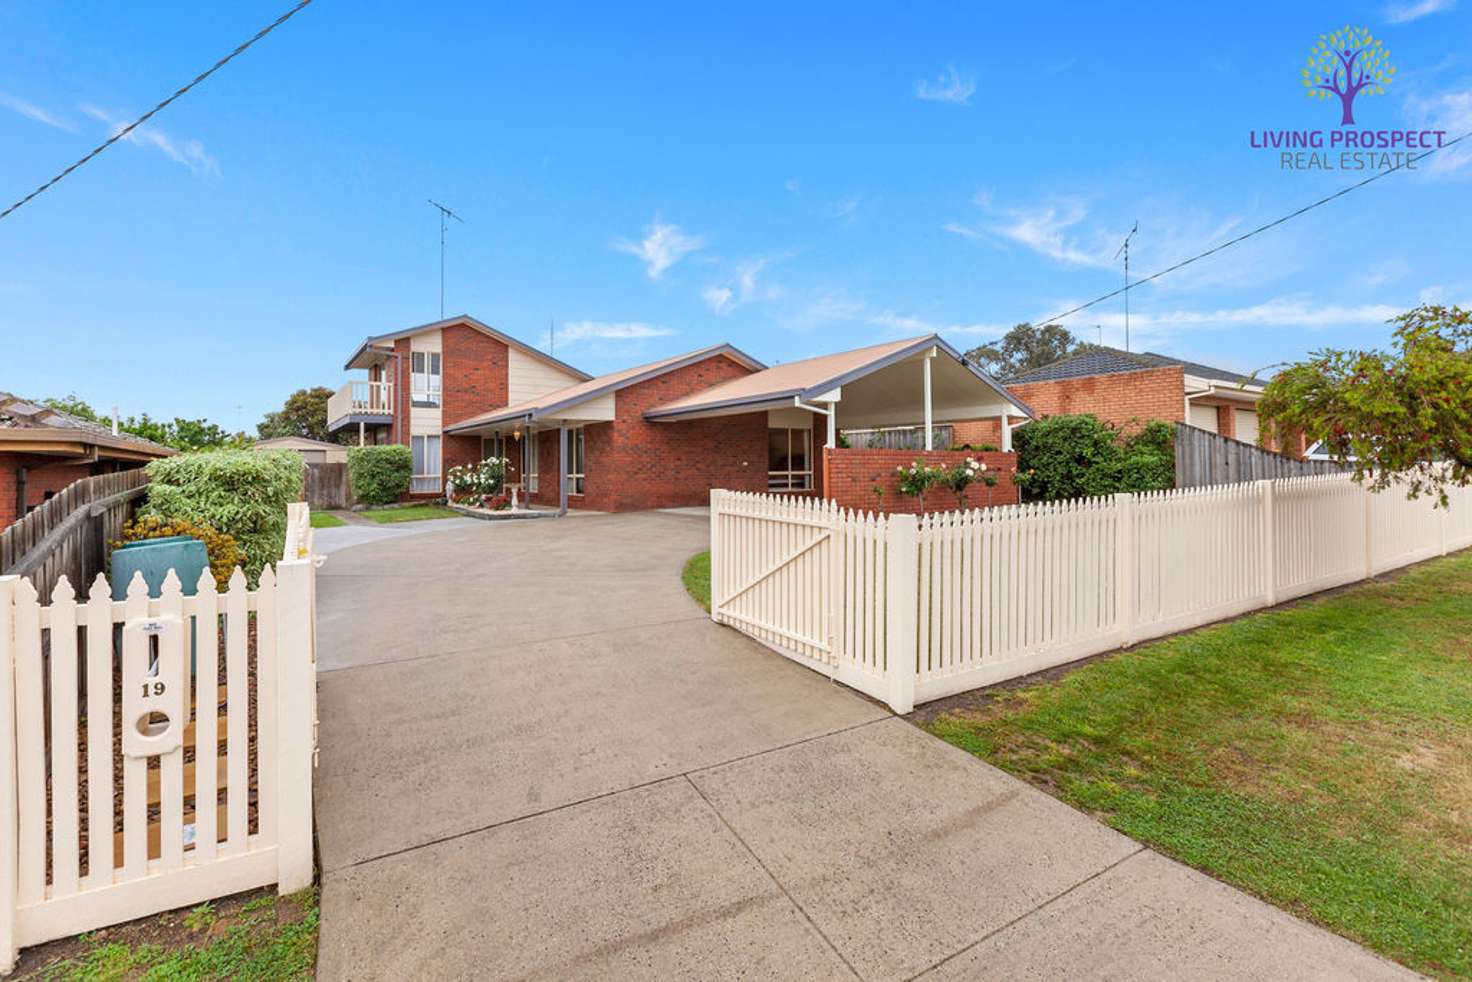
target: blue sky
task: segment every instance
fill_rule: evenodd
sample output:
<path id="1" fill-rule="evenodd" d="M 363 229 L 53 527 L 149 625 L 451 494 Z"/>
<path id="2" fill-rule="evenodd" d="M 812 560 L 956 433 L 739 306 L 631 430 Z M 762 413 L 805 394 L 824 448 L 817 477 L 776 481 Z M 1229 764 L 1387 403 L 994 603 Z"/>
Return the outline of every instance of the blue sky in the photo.
<path id="1" fill-rule="evenodd" d="M 0 223 L 0 388 L 39 397 L 73 391 L 101 407 L 208 418 L 247 429 L 298 386 L 342 383 L 342 363 L 364 336 L 435 319 L 439 311 L 437 198 L 467 219 L 450 229 L 446 305 L 541 345 L 555 322 L 558 356 L 596 373 L 726 339 L 767 361 L 788 360 L 936 329 L 964 348 L 1118 286 L 1115 246 L 1138 219 L 1132 269 L 1149 273 L 1365 175 L 1280 170 L 1276 154 L 1248 147 L 1250 130 L 1337 128 L 1338 106 L 1305 98 L 1298 76 L 1318 35 L 1345 24 L 1367 27 L 1388 46 L 1399 75 L 1386 93 L 1358 100 L 1362 127 L 1472 129 L 1472 1 L 1337 4 L 928 6 L 845 3 L 794 11 L 791 5 L 432 5 L 318 0 L 276 33 L 54 189 Z M 1472 300 L 1472 153 L 1464 145 L 1133 294 L 1133 345 L 1249 371 L 1327 345 L 1383 345 L 1386 317 L 1424 300 Z M 0 189 L 8 205 L 286 9 L 284 0 L 223 5 L 10 2 L 0 9 Z M 1122 306 L 1117 299 L 1065 322 L 1084 338 L 1122 343 Z"/>

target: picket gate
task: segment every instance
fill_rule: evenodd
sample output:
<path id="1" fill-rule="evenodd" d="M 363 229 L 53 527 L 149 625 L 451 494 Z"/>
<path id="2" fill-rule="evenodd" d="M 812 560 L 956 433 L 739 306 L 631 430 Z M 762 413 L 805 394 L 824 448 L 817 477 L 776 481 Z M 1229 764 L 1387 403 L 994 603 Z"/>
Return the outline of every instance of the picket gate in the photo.
<path id="1" fill-rule="evenodd" d="M 1402 491 L 1369 492 L 1344 473 L 963 511 L 881 516 L 842 509 L 831 502 L 717 490 L 711 493 L 711 616 L 791 658 L 905 712 L 922 703 L 1311 594 L 1472 545 L 1472 488 L 1451 489 L 1449 508 L 1433 508 L 1433 498 L 1407 499 Z"/>
<path id="2" fill-rule="evenodd" d="M 313 882 L 312 803 L 315 707 L 314 561 L 308 509 L 293 505 L 283 560 L 263 570 L 253 591 L 238 567 L 222 593 L 207 568 L 190 597 L 172 570 L 154 600 L 139 573 L 128 585 L 126 599 L 114 602 L 109 582 L 99 573 L 83 598 L 63 576 L 44 607 L 27 577 L 0 577 L 0 969 L 13 968 L 19 948 L 273 883 L 284 895 Z"/>

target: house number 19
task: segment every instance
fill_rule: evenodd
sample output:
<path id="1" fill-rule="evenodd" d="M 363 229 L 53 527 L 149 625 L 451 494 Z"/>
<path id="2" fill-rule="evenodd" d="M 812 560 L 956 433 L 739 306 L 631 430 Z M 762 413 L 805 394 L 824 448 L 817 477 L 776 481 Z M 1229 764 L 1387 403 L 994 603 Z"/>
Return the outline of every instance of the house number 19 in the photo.
<path id="1" fill-rule="evenodd" d="M 161 681 L 156 681 L 151 683 L 147 682 L 142 683 L 142 697 L 147 699 L 150 695 L 155 696 L 161 696 L 166 690 L 166 684 Z"/>

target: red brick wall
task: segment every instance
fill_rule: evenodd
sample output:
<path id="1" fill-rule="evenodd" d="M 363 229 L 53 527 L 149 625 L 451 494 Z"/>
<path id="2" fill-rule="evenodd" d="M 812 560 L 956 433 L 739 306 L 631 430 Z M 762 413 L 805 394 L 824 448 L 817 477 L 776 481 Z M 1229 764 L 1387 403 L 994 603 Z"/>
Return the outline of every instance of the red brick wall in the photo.
<path id="1" fill-rule="evenodd" d="M 1016 454 L 1003 452 L 923 451 L 838 448 L 824 450 L 824 466 L 830 491 L 827 496 L 845 508 L 886 513 L 918 513 L 921 509 L 917 498 L 899 493 L 898 467 L 907 467 L 917 460 L 948 467 L 972 457 L 986 464 L 988 471 L 999 479 L 995 488 L 976 481 L 965 491 L 965 507 L 974 508 L 1017 503 L 1020 497 L 1011 477 L 1016 468 Z M 947 488 L 932 488 L 925 496 L 925 510 L 930 511 L 953 510 L 958 506 L 954 492 Z M 884 489 L 882 502 L 873 494 L 876 484 Z"/>
<path id="2" fill-rule="evenodd" d="M 1137 419 L 1142 422 L 1151 420 L 1184 421 L 1184 368 L 1179 365 L 1138 371 L 1041 382 L 1011 384 L 1007 387 L 1040 416 L 1090 413 L 1107 422 L 1124 427 Z"/>
<path id="3" fill-rule="evenodd" d="M 957 422 L 953 424 L 953 442 L 958 445 L 965 444 L 976 446 L 987 444 L 1000 448 L 1002 442 L 1001 435 L 1000 420 L 997 416 L 985 419 Z M 1013 425 L 1025 416 L 1012 420 Z"/>
<path id="4" fill-rule="evenodd" d="M 698 420 L 657 423 L 643 419 L 644 411 L 748 373 L 749 369 L 722 356 L 715 356 L 622 389 L 615 394 L 615 420 L 585 426 L 585 495 L 569 495 L 569 507 L 605 511 L 624 511 L 708 504 L 711 488 L 751 491 L 765 490 L 767 479 L 767 417 L 765 412 Z M 555 430 L 539 433 L 539 504 L 557 504 L 559 490 L 558 437 Z"/>
<path id="5" fill-rule="evenodd" d="M 508 349 L 504 343 L 468 326 L 456 325 L 442 330 L 442 379 L 443 389 L 442 420 L 445 427 L 508 404 Z M 452 467 L 481 461 L 481 437 L 445 434 L 442 443 L 442 466 L 445 472 Z"/>
<path id="6" fill-rule="evenodd" d="M 386 373 L 398 373 L 394 390 L 394 400 L 396 404 L 395 418 L 390 430 L 391 434 L 390 442 L 400 443 L 406 446 L 410 445 L 411 374 L 412 367 L 410 338 L 398 338 L 394 344 L 394 352 L 397 357 L 386 364 Z"/>
<path id="7" fill-rule="evenodd" d="M 19 467 L 27 467 L 27 509 L 45 502 L 47 493 L 56 493 L 78 480 L 91 476 L 129 468 L 128 464 L 116 464 L 110 461 L 94 463 L 75 463 L 61 462 L 53 457 L 33 455 L 0 455 L 0 530 L 22 517 L 16 510 L 16 499 Z"/>

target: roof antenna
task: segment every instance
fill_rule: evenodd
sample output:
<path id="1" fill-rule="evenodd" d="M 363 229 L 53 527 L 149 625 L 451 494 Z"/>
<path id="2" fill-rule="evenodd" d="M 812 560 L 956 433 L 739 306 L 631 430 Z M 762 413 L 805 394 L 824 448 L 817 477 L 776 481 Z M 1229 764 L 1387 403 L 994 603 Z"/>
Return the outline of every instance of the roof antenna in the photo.
<path id="1" fill-rule="evenodd" d="M 1130 243 L 1139 228 L 1137 220 L 1114 257 L 1118 260 L 1122 253 L 1124 262 L 1124 278 L 1125 338 L 1125 351 L 1130 352 L 1130 324 L 1129 291 L 1130 286 L 1129 275 L 1129 251 Z"/>
<path id="2" fill-rule="evenodd" d="M 440 320 L 444 319 L 445 248 L 446 224 L 446 218 L 452 218 L 463 224 L 463 220 L 449 208 L 431 199 L 427 199 L 430 204 L 440 212 Z"/>

